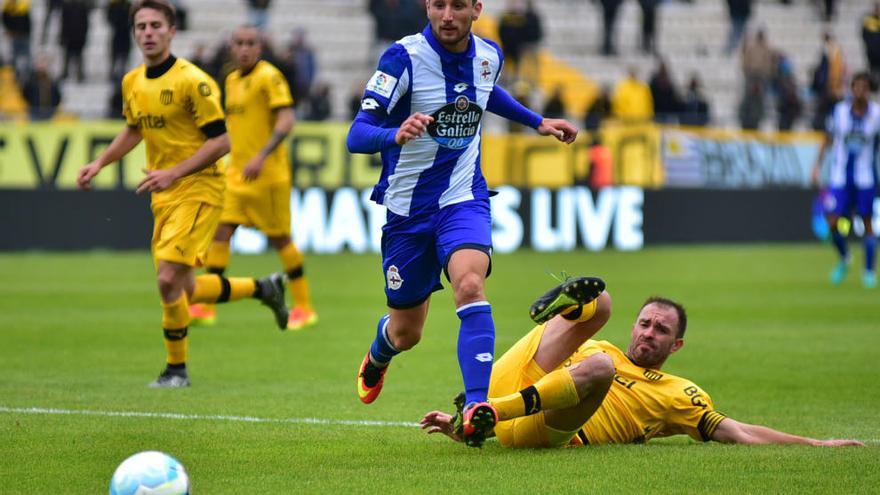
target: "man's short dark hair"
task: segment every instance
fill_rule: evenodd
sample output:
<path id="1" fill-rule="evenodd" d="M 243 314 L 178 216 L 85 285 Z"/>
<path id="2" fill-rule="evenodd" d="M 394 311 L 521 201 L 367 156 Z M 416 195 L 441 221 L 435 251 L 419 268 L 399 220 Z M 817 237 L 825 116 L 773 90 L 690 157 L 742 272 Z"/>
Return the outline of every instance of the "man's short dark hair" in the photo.
<path id="1" fill-rule="evenodd" d="M 676 311 L 678 319 L 678 327 L 677 338 L 683 338 L 687 327 L 687 316 L 686 311 L 682 304 L 667 298 L 658 296 L 650 296 L 643 304 L 640 310 L 651 304 L 656 304 L 667 307 L 672 308 Z"/>
<path id="2" fill-rule="evenodd" d="M 129 12 L 129 20 L 131 28 L 134 29 L 134 19 L 137 12 L 142 9 L 149 8 L 159 11 L 163 13 L 170 26 L 176 26 L 176 10 L 172 3 L 168 0 L 136 0 L 132 5 Z"/>
<path id="3" fill-rule="evenodd" d="M 877 90 L 877 82 L 873 75 L 866 71 L 862 71 L 853 75 L 851 81 L 851 85 L 854 86 L 857 81 L 862 80 L 868 84 L 869 90 L 873 92 Z"/>

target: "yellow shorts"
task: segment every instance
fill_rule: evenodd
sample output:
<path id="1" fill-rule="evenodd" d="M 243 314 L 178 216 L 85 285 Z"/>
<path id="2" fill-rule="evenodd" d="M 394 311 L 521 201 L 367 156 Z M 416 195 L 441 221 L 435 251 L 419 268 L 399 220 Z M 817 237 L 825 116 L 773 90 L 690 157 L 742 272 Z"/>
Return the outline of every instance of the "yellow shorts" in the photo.
<path id="1" fill-rule="evenodd" d="M 226 190 L 224 207 L 219 223 L 254 227 L 271 237 L 277 237 L 290 236 L 291 228 L 290 201 L 291 189 L 289 183 L 283 182 L 257 187 L 245 186 L 230 187 Z"/>
<path id="2" fill-rule="evenodd" d="M 489 397 L 500 397 L 518 392 L 532 385 L 548 373 L 539 366 L 533 359 L 543 336 L 546 325 L 542 324 L 535 327 L 504 354 L 493 366 L 489 390 Z M 568 445 L 577 432 L 563 432 L 547 427 L 545 420 L 545 413 L 542 411 L 532 415 L 499 422 L 495 428 L 495 434 L 503 446 L 524 448 L 557 447 Z M 591 353 L 577 358 L 584 359 Z"/>
<path id="3" fill-rule="evenodd" d="M 206 258 L 207 251 L 214 236 L 220 217 L 221 209 L 217 206 L 202 202 L 193 201 L 184 202 L 153 208 L 154 226 L 151 247 L 155 263 L 161 260 L 192 266 L 200 266 Z"/>

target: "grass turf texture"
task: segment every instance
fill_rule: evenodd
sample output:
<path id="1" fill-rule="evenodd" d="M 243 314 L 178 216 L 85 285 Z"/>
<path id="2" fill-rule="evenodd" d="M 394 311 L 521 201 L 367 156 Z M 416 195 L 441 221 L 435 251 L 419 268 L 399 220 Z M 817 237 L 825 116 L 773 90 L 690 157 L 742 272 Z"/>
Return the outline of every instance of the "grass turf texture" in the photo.
<path id="1" fill-rule="evenodd" d="M 834 259 L 828 246 L 662 248 L 633 252 L 497 255 L 487 288 L 496 322 L 498 355 L 532 327 L 526 312 L 533 299 L 555 283 L 545 272 L 561 270 L 604 277 L 614 301 L 614 316 L 598 337 L 625 347 L 639 303 L 649 295 L 662 294 L 685 302 L 690 319 L 685 348 L 671 358 L 664 370 L 692 379 L 712 396 L 717 409 L 736 419 L 820 438 L 858 438 L 871 441 L 867 448 L 751 447 L 696 443 L 684 437 L 656 440 L 648 444 L 557 450 L 507 450 L 491 439 L 482 450 L 471 450 L 412 427 L 235 422 L 225 420 L 0 413 L 0 493 L 104 493 L 115 466 L 133 452 L 155 449 L 172 453 L 188 468 L 195 493 L 431 493 L 489 488 L 510 493 L 630 492 L 661 493 L 867 493 L 880 486 L 877 361 L 880 344 L 880 292 L 862 290 L 856 268 L 842 287 L 830 288 L 826 276 Z M 452 397 L 462 388 L 456 360 L 457 323 L 449 289 L 435 294 L 423 340 L 417 348 L 395 359 L 381 397 L 371 406 L 359 404 L 354 376 L 385 305 L 377 255 L 308 256 L 306 270 L 321 319 L 318 328 L 283 334 L 274 329 L 269 312 L 251 300 L 219 307 L 217 326 L 190 329 L 191 389 L 150 391 L 145 385 L 160 372 L 165 359 L 160 327 L 161 311 L 148 253 L 0 254 L 0 407 L 298 418 L 416 422 L 428 409 L 450 410 Z M 229 275 L 263 274 L 277 269 L 277 257 L 271 254 L 253 257 L 234 256 Z"/>

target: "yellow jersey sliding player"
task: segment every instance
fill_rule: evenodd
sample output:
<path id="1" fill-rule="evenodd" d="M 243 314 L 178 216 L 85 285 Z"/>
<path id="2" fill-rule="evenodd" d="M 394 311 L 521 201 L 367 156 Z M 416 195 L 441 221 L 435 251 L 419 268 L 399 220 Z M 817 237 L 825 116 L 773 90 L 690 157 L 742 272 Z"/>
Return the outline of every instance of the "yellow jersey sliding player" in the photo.
<path id="1" fill-rule="evenodd" d="M 188 302 L 224 302 L 253 297 L 261 301 L 272 310 L 277 326 L 286 328 L 288 310 L 284 301 L 284 275 L 280 272 L 258 280 L 251 278 L 226 278 L 212 274 L 194 277 L 193 270 L 203 259 L 220 217 L 225 185 L 225 171 L 216 161 L 230 150 L 217 84 L 209 76 L 187 61 L 171 55 L 171 42 L 175 34 L 175 10 L 168 0 L 138 0 L 131 6 L 130 19 L 135 40 L 143 55 L 144 63 L 127 74 L 122 81 L 123 109 L 127 126 L 98 158 L 81 169 L 78 175 L 78 186 L 83 189 L 90 189 L 91 180 L 106 166 L 124 157 L 143 139 L 146 144 L 147 164 L 146 177 L 138 184 L 137 193 L 150 192 L 154 224 L 151 246 L 163 308 L 162 320 L 167 356 L 165 369 L 150 387 L 181 387 L 190 385 L 187 371 L 189 314 Z"/>
<path id="2" fill-rule="evenodd" d="M 227 191 L 220 223 L 209 251 L 206 265 L 209 272 L 222 275 L 228 265 L 230 256 L 230 240 L 238 225 L 254 226 L 267 235 L 269 243 L 277 250 L 288 279 L 289 288 L 295 304 L 289 315 L 287 325 L 289 329 L 296 330 L 315 324 L 318 317 L 311 304 L 308 283 L 303 270 L 303 256 L 291 240 L 290 198 L 291 180 L 289 158 L 284 141 L 294 125 L 293 102 L 288 84 L 279 70 L 268 62 L 260 59 L 262 47 L 261 36 L 256 27 L 244 26 L 236 29 L 231 42 L 232 55 L 237 67 L 226 79 L 226 100 L 227 122 L 231 139 L 231 160 L 228 172 Z M 189 310 L 194 323 L 211 324 L 215 321 L 214 305 L 193 304 Z"/>
<path id="3" fill-rule="evenodd" d="M 683 346 L 687 320 L 684 308 L 678 302 L 655 296 L 645 302 L 634 323 L 628 349 L 624 352 L 608 342 L 590 340 L 607 322 L 611 313 L 611 300 L 601 280 L 593 278 L 570 278 L 538 299 L 531 309 L 533 319 L 540 323 L 503 355 L 493 367 L 489 392 L 490 402 L 498 411 L 499 421 L 494 432 L 504 447 L 559 447 L 568 445 L 643 443 L 653 438 L 685 434 L 696 440 L 744 444 L 804 444 L 820 446 L 863 445 L 856 440 L 820 440 L 793 435 L 765 427 L 736 421 L 715 410 L 710 396 L 691 381 L 660 371 L 667 358 Z M 443 433 L 456 440 L 460 439 L 458 418 L 433 410 L 420 422 L 429 433 Z"/>

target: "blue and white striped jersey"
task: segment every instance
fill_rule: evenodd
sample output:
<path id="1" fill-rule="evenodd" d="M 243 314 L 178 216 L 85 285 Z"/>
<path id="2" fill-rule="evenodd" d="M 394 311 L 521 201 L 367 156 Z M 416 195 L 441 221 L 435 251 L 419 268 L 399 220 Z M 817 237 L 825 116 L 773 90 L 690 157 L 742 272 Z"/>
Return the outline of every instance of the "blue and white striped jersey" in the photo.
<path id="1" fill-rule="evenodd" d="M 472 35 L 467 50 L 459 54 L 450 52 L 441 46 L 427 26 L 423 32 L 399 40 L 384 53 L 379 62 L 378 69 L 367 84 L 361 111 L 381 119 L 382 128 L 395 128 L 416 111 L 435 118 L 425 135 L 402 146 L 385 147 L 382 151 L 383 170 L 371 198 L 397 215 L 408 216 L 435 211 L 449 205 L 469 200 L 488 198 L 488 189 L 480 166 L 481 120 L 503 66 L 503 54 L 496 44 Z"/>
<path id="2" fill-rule="evenodd" d="M 835 106 L 829 118 L 827 131 L 833 139 L 829 183 L 829 187 L 842 188 L 849 185 L 864 189 L 876 187 L 876 169 L 878 142 L 880 134 L 880 105 L 869 100 L 867 112 L 859 118 L 852 113 L 852 100 L 844 100 Z"/>

